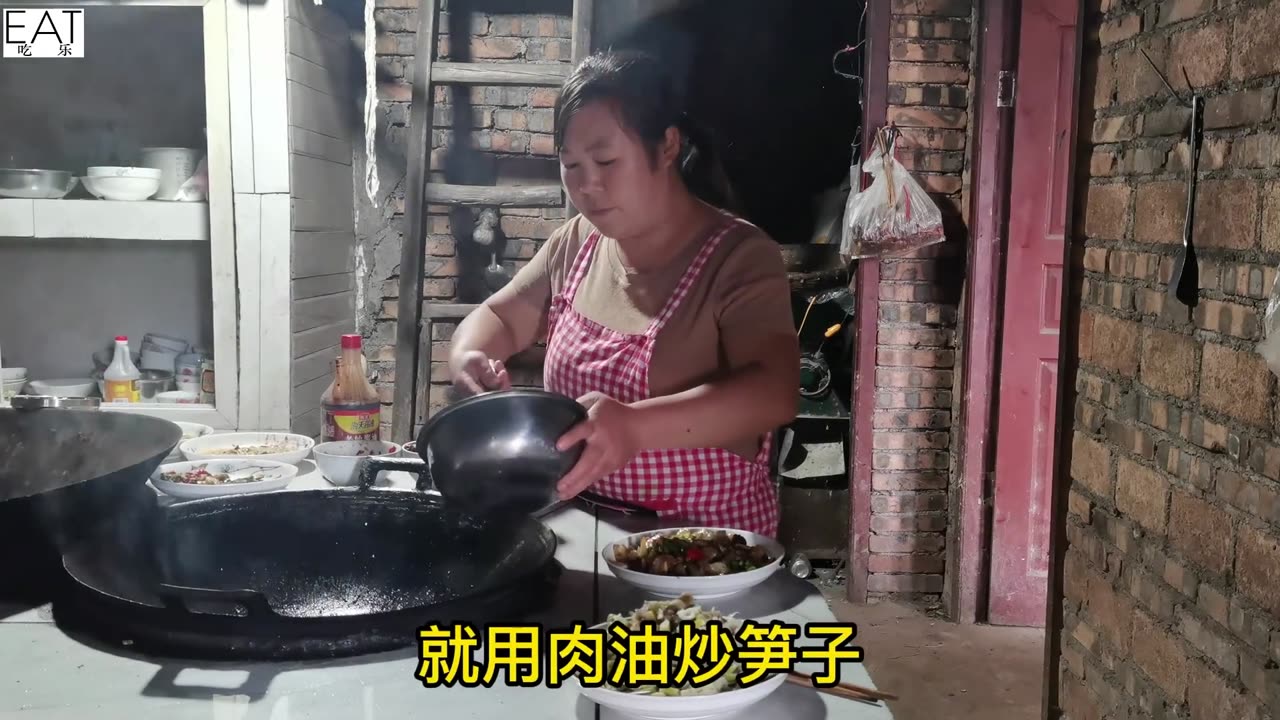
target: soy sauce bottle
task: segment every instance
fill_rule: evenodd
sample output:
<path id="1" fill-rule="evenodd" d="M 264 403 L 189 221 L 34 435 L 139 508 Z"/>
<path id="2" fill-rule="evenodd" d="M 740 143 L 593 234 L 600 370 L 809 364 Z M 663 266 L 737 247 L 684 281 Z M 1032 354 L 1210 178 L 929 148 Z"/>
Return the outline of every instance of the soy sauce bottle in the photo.
<path id="1" fill-rule="evenodd" d="M 322 396 L 321 403 L 324 416 L 322 431 L 322 442 L 349 440 L 380 440 L 380 401 L 377 392 L 365 374 L 362 350 L 362 337 L 358 334 L 346 334 L 341 337 L 342 354 L 334 361 L 334 380 Z"/>

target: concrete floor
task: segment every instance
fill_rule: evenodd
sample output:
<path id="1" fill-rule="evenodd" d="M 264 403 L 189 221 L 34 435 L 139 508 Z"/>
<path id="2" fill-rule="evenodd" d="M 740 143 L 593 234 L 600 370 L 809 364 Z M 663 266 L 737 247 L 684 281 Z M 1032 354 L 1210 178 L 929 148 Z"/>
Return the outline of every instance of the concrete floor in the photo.
<path id="1" fill-rule="evenodd" d="M 1040 718 L 1043 665 L 1043 630 L 955 624 L 918 608 L 888 601 L 859 606 L 845 601 L 843 585 L 822 588 L 838 620 L 858 624 L 857 643 L 863 648 L 866 667 L 878 688 L 901 698 L 888 704 L 896 720 L 1036 720 Z"/>

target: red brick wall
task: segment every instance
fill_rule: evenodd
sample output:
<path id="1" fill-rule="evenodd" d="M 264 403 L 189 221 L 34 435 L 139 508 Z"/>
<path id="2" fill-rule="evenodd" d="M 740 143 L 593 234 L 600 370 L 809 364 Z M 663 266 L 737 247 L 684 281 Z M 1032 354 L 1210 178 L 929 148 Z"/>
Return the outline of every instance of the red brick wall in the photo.
<path id="1" fill-rule="evenodd" d="M 963 233 L 950 230 L 948 242 L 906 258 L 882 260 L 876 360 L 871 525 L 868 590 L 870 596 L 888 595 L 929 599 L 943 591 L 954 379 L 956 375 L 956 328 L 964 242 Z M 892 9 L 887 117 L 900 128 L 899 158 L 953 219 L 951 226 L 960 227 L 967 140 L 972 0 L 893 0 Z"/>
<path id="2" fill-rule="evenodd" d="M 1275 96 L 1280 80 L 1280 2 L 1213 3 L 1208 0 L 1093 1 L 1086 33 L 1083 103 L 1095 109 L 1080 131 L 1086 147 L 1078 171 L 1086 176 L 1072 279 L 1080 310 L 1073 320 L 1078 339 L 1062 637 L 1059 703 L 1070 718 L 1180 715 L 1193 718 L 1255 718 L 1276 705 L 1280 638 L 1280 428 L 1273 378 L 1256 350 L 1265 304 L 1280 258 L 1280 135 L 1276 131 Z M 1185 89 L 1181 66 L 1208 99 L 1195 237 L 1201 262 L 1202 301 L 1192 312 L 1165 295 L 1184 218 L 1186 147 L 1181 141 L 1188 112 L 1176 106 L 1140 52 L 1144 48 L 1177 89 Z"/>

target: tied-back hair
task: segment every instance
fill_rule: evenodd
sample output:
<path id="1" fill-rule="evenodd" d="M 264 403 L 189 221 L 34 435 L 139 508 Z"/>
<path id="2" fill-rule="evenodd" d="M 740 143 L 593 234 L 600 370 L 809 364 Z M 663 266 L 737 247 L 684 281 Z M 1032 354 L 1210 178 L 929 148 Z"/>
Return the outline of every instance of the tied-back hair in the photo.
<path id="1" fill-rule="evenodd" d="M 640 138 L 654 158 L 668 128 L 676 126 L 682 137 L 682 146 L 678 162 L 679 173 L 688 188 L 695 196 L 716 207 L 731 211 L 737 211 L 736 199 L 719 159 L 714 138 L 684 111 L 685 104 L 671 71 L 654 56 L 638 51 L 607 51 L 589 55 L 575 68 L 563 85 L 555 106 L 554 137 L 557 152 L 563 147 L 565 130 L 572 116 L 592 101 L 606 101 L 614 105 L 623 124 Z"/>

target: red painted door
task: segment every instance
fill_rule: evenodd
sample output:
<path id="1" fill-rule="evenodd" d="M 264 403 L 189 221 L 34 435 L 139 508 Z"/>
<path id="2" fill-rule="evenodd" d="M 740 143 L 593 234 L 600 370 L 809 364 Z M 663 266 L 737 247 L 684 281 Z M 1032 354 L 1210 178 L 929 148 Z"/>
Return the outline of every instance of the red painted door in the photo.
<path id="1" fill-rule="evenodd" d="M 992 624 L 1040 627 L 1044 625 L 1049 564 L 1050 508 L 1058 378 L 1059 331 L 1063 284 L 1062 266 L 1070 173 L 1076 75 L 1076 0 L 1026 0 L 1022 4 L 1015 103 L 1004 298 L 1002 311 L 991 568 L 988 617 Z"/>

